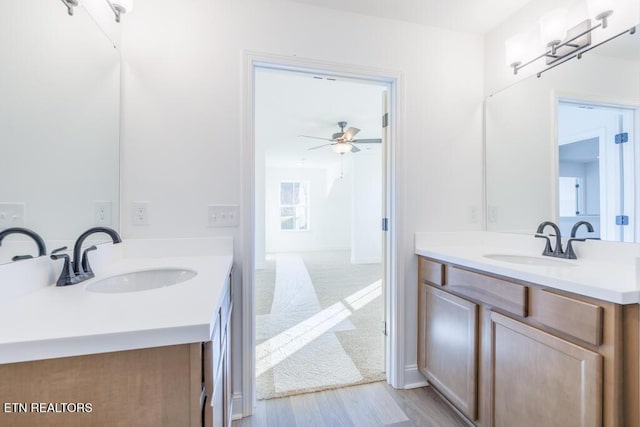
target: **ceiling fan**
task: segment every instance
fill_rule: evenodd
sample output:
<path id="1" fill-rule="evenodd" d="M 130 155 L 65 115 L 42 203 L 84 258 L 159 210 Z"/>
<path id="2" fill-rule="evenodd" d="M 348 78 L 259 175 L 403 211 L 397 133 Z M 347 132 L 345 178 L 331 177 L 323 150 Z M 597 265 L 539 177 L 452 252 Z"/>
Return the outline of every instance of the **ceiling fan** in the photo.
<path id="1" fill-rule="evenodd" d="M 374 143 L 381 143 L 381 139 L 354 139 L 355 135 L 361 131 L 358 128 L 350 127 L 345 131 L 345 127 L 347 126 L 347 122 L 341 121 L 337 123 L 341 130 L 333 134 L 331 138 L 326 138 L 303 135 L 298 135 L 302 137 L 325 140 L 326 141 L 331 141 L 331 143 L 321 145 L 309 148 L 308 150 L 312 150 L 327 146 L 331 146 L 334 152 L 342 155 L 350 151 L 354 153 L 361 151 L 362 150 L 353 144 Z"/>

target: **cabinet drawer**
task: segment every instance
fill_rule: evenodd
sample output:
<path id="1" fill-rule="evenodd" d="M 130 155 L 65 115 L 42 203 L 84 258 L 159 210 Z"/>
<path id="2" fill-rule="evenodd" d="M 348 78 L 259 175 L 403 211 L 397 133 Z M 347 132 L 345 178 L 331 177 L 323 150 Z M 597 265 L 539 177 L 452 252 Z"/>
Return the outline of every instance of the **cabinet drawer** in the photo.
<path id="1" fill-rule="evenodd" d="M 444 265 L 437 262 L 432 261 L 422 257 L 419 257 L 419 279 L 420 283 L 429 283 L 441 286 L 444 285 Z"/>
<path id="2" fill-rule="evenodd" d="M 603 309 L 601 306 L 562 295 L 551 292 L 543 289 L 536 293 L 534 298 L 535 306 L 532 310 L 532 317 L 536 320 L 545 325 L 557 330 L 568 334 L 588 343 L 598 346 L 602 344 L 603 322 Z"/>
<path id="3" fill-rule="evenodd" d="M 496 308 L 500 309 L 519 316 L 526 317 L 527 313 L 528 288 L 523 285 L 473 272 L 450 266 L 446 266 L 446 285 L 448 289 L 464 295 Z"/>

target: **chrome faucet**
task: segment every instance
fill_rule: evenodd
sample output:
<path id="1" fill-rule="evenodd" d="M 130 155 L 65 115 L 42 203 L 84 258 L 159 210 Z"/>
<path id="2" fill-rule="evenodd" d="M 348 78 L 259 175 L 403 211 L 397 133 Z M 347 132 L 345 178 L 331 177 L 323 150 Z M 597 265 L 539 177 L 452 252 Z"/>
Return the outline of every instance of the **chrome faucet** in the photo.
<path id="1" fill-rule="evenodd" d="M 547 256 L 558 257 L 562 258 L 566 256 L 565 255 L 562 248 L 561 233 L 559 227 L 554 223 L 550 221 L 543 221 L 538 227 L 535 236 L 537 238 L 546 238 L 546 243 L 545 248 L 542 255 Z M 551 248 L 550 238 L 542 234 L 544 230 L 547 226 L 551 226 L 553 228 L 555 235 L 555 246 L 553 250 Z"/>
<path id="2" fill-rule="evenodd" d="M 96 250 L 96 246 L 91 246 L 82 251 L 82 245 L 88 236 L 97 233 L 105 233 L 110 236 L 114 244 L 121 243 L 122 239 L 116 231 L 107 227 L 95 227 L 86 231 L 79 236 L 74 245 L 73 256 L 73 262 L 68 254 L 57 254 L 67 249 L 67 247 L 58 248 L 51 253 L 51 258 L 55 260 L 63 258 L 65 260 L 62 272 L 57 282 L 57 286 L 66 286 L 76 284 L 94 277 L 94 274 L 89 264 L 88 257 L 88 252 Z"/>
<path id="3" fill-rule="evenodd" d="M 44 241 L 40 235 L 33 231 L 29 229 L 20 227 L 13 227 L 0 231 L 0 246 L 1 246 L 3 239 L 7 236 L 11 234 L 22 234 L 32 238 L 37 245 L 38 249 L 38 256 L 46 256 L 46 246 Z M 13 261 L 15 261 L 33 258 L 31 255 L 17 255 L 12 258 Z"/>

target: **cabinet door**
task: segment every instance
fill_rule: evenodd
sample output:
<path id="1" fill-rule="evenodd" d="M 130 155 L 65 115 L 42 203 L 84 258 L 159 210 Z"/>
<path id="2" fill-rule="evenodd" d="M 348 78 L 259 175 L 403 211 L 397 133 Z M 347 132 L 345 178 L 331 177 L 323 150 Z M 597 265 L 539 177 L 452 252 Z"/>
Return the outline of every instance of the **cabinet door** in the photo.
<path id="1" fill-rule="evenodd" d="M 478 305 L 427 285 L 420 284 L 419 331 L 419 368 L 433 386 L 449 399 L 459 410 L 473 420 L 477 419 L 477 359 L 478 355 L 477 334 Z"/>
<path id="2" fill-rule="evenodd" d="M 602 425 L 602 356 L 593 352 L 505 316 L 491 312 L 492 340 L 492 427 L 511 427 L 515 425 L 522 427 L 594 427 Z"/>

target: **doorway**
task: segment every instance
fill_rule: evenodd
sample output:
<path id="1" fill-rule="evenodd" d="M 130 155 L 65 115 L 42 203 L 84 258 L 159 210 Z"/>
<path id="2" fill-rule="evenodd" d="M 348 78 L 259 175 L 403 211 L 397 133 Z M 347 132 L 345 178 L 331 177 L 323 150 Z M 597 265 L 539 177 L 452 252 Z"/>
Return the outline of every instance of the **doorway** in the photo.
<path id="1" fill-rule="evenodd" d="M 254 239 L 255 255 L 254 285 L 255 293 L 255 374 L 257 399 L 265 399 L 377 381 L 385 380 L 385 272 L 389 270 L 384 250 L 384 234 L 381 221 L 385 216 L 385 166 L 386 130 L 383 123 L 390 83 L 314 71 L 257 66 L 254 71 L 255 209 Z"/>
<path id="2" fill-rule="evenodd" d="M 633 107 L 568 99 L 560 99 L 557 107 L 559 176 L 558 187 L 558 210 L 562 234 L 569 235 L 572 224 L 579 220 L 588 221 L 595 230 L 585 234 L 586 229 L 582 229 L 577 237 L 596 238 L 604 240 L 628 242 L 638 241 L 636 186 L 636 173 L 638 152 L 636 146 L 636 131 L 637 109 Z"/>

